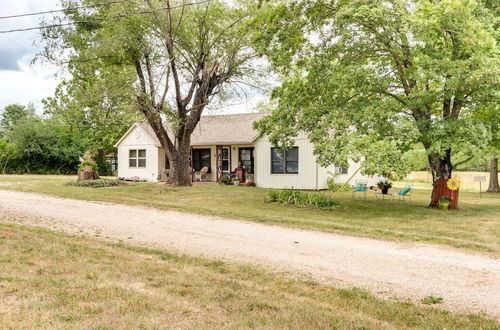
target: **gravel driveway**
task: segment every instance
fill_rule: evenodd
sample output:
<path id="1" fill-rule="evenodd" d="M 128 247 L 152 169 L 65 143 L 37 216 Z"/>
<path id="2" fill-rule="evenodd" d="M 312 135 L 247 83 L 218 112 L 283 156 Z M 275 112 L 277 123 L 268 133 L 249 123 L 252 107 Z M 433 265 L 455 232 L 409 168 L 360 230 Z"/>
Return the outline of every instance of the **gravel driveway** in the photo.
<path id="1" fill-rule="evenodd" d="M 442 307 L 455 311 L 466 312 L 483 312 L 500 321 L 500 260 L 478 254 L 468 253 L 444 247 L 411 243 L 396 243 L 281 227 L 221 218 L 113 204 L 90 202 L 57 198 L 41 195 L 0 190 L 0 221 L 11 221 L 15 218 L 18 222 L 72 232 L 82 232 L 112 239 L 123 239 L 130 242 L 169 249 L 192 255 L 200 255 L 241 262 L 247 262 L 267 266 L 274 269 L 311 275 L 315 278 L 340 286 L 354 286 L 364 288 L 380 296 L 417 301 L 429 295 L 445 298 Z"/>

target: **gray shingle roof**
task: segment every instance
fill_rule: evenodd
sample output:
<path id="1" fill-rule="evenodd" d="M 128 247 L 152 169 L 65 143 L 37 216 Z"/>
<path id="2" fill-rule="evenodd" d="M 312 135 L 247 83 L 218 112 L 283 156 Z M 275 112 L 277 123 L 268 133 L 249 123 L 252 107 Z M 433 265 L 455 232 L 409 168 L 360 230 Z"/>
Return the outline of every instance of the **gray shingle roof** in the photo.
<path id="1" fill-rule="evenodd" d="M 195 146 L 200 145 L 210 145 L 247 144 L 252 144 L 258 138 L 259 134 L 253 127 L 253 123 L 266 115 L 265 113 L 250 113 L 246 114 L 218 115 L 202 116 L 191 137 L 191 145 Z M 145 130 L 155 141 L 158 145 L 160 144 L 153 130 L 148 123 L 144 122 L 138 125 Z M 168 123 L 164 121 L 164 125 L 170 133 Z"/>

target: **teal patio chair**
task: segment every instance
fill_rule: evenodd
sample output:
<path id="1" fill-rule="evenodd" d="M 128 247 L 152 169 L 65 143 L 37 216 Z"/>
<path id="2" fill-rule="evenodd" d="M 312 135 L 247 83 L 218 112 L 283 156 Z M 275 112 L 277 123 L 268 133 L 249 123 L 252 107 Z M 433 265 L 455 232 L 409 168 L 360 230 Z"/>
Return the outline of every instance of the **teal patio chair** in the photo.
<path id="1" fill-rule="evenodd" d="M 357 181 L 353 188 L 352 193 L 352 197 L 354 201 L 356 198 L 356 193 L 362 193 L 364 196 L 365 201 L 367 198 L 367 182 L 363 181 L 359 181 L 358 183 Z"/>
<path id="2" fill-rule="evenodd" d="M 399 202 L 400 201 L 405 201 L 405 198 L 409 198 L 409 202 L 411 202 L 412 195 L 413 185 L 412 183 L 407 183 L 404 188 L 400 189 L 398 193 L 397 193 Z"/>

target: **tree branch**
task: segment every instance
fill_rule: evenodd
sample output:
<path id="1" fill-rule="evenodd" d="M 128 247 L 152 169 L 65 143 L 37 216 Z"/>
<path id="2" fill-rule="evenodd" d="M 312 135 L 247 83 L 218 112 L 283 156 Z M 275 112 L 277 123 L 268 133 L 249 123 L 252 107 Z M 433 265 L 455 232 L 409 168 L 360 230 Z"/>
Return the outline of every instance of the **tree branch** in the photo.
<path id="1" fill-rule="evenodd" d="M 461 162 L 456 162 L 454 165 L 454 167 L 457 167 L 466 163 L 473 159 L 475 156 L 476 155 L 471 155 L 473 156 L 470 156 L 464 160 L 460 161 Z"/>
<path id="2" fill-rule="evenodd" d="M 148 75 L 149 85 L 149 89 L 151 100 L 152 105 L 154 108 L 156 100 L 156 95 L 154 83 L 154 79 L 151 65 L 150 61 L 149 56 L 147 53 L 145 56 L 145 62 Z"/>

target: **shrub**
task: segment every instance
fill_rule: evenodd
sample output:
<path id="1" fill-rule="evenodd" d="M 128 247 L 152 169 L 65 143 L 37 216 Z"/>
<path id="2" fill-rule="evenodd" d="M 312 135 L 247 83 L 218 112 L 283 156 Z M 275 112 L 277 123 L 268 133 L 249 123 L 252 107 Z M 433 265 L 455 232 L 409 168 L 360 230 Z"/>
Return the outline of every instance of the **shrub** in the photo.
<path id="1" fill-rule="evenodd" d="M 328 190 L 332 191 L 333 192 L 339 191 L 342 188 L 343 184 L 336 183 L 334 177 L 331 177 L 327 179 L 327 184 Z M 349 189 L 349 185 L 347 185 L 341 190 L 344 191 L 345 191 Z"/>
<path id="2" fill-rule="evenodd" d="M 266 199 L 265 202 L 277 202 L 279 198 L 280 194 L 280 192 L 275 190 L 270 190 Z"/>
<path id="3" fill-rule="evenodd" d="M 343 205 L 340 201 L 333 199 L 327 195 L 319 192 L 313 193 L 306 193 L 295 190 L 287 190 L 277 191 L 273 190 L 268 192 L 268 196 L 265 202 L 276 202 L 281 204 L 294 205 L 298 207 L 308 207 L 324 209 L 343 209 Z"/>
<path id="4" fill-rule="evenodd" d="M 97 163 L 96 163 L 92 161 L 84 161 L 78 165 L 78 171 L 83 171 L 87 166 L 91 166 L 94 171 L 98 171 L 98 167 Z"/>
<path id="5" fill-rule="evenodd" d="M 98 188 L 116 186 L 120 185 L 125 183 L 119 180 L 105 179 L 100 179 L 98 180 L 76 181 L 67 183 L 67 185 L 78 187 Z"/>
<path id="6" fill-rule="evenodd" d="M 231 177 L 230 179 L 229 175 L 223 175 L 220 179 L 219 177 L 218 183 L 221 184 L 227 185 L 231 184 Z"/>

